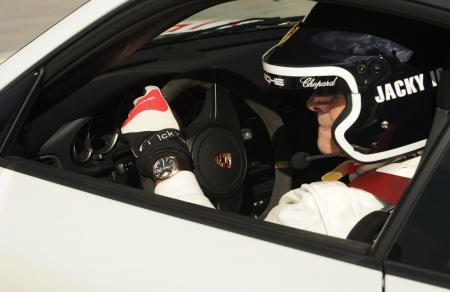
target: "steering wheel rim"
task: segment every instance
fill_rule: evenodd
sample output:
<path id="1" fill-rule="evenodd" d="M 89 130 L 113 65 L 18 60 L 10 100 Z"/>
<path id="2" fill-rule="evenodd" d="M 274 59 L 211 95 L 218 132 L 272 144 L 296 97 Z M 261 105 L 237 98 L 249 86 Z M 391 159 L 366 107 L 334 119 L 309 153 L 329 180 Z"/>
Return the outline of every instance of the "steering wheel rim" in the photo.
<path id="1" fill-rule="evenodd" d="M 214 199 L 217 208 L 233 212 L 239 211 L 244 194 L 244 188 L 247 166 L 245 150 L 241 136 L 241 130 L 237 113 L 231 99 L 229 90 L 219 82 L 219 71 L 215 69 L 204 69 L 182 73 L 170 80 L 161 90 L 170 105 L 182 92 L 194 87 L 202 87 L 206 93 L 205 101 L 199 115 L 183 130 L 194 161 L 194 172 L 200 184 L 208 197 Z M 274 155 L 277 160 L 275 164 L 275 180 L 270 201 L 265 211 L 261 214 L 260 218 L 264 218 L 270 209 L 278 203 L 280 196 L 290 189 L 291 183 L 290 168 L 286 167 L 286 163 L 280 163 L 279 158 L 289 157 L 289 147 L 283 147 L 276 149 L 274 145 Z M 246 101 L 249 106 L 262 118 L 272 140 L 278 139 L 283 141 L 274 144 L 288 146 L 287 135 L 278 135 L 278 131 L 284 127 L 282 120 L 276 113 L 254 102 Z M 231 154 L 230 168 L 218 168 L 217 157 L 221 155 Z M 226 176 L 230 169 L 234 169 L 235 173 L 224 178 L 221 183 L 214 179 L 210 180 L 207 176 L 222 175 Z M 219 188 L 212 186 L 211 182 L 218 182 Z M 225 187 L 231 180 L 231 186 Z M 203 150 L 216 147 L 210 151 Z M 265 120 L 261 115 L 268 117 Z"/>

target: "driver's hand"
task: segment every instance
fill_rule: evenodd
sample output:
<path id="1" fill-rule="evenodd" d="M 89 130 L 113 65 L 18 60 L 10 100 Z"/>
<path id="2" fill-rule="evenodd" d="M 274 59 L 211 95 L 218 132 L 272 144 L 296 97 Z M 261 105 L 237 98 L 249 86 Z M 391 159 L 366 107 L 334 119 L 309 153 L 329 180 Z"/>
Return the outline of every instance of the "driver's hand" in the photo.
<path id="1" fill-rule="evenodd" d="M 163 96 L 161 90 L 155 86 L 147 86 L 145 89 L 145 94 L 134 101 L 134 107 L 129 114 L 121 129 L 124 138 L 129 144 L 136 158 L 136 165 L 141 175 L 148 177 L 153 178 L 152 166 L 159 158 L 173 156 L 182 161 L 185 169 L 190 171 L 190 158 L 189 151 L 180 132 L 178 124 L 167 102 Z"/>
<path id="2" fill-rule="evenodd" d="M 154 193 L 168 197 L 212 208 L 215 208 L 203 193 L 194 175 L 190 170 L 191 161 L 188 149 L 179 131 L 179 126 L 171 110 L 158 87 L 154 86 L 149 86 L 145 88 L 145 94 L 134 101 L 134 107 L 129 114 L 121 129 L 124 138 L 129 144 L 136 158 L 136 165 L 141 175 L 152 178 L 157 182 Z M 185 165 L 180 169 L 189 171 L 180 171 L 175 175 L 158 183 L 153 174 L 152 167 L 155 161 L 163 157 L 174 156 Z"/>

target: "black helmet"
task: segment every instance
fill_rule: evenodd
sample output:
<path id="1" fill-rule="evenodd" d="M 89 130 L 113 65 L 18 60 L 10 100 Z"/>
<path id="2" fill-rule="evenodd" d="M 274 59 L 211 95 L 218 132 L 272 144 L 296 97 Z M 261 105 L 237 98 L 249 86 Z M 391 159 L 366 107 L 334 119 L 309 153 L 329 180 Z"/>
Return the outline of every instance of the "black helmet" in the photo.
<path id="1" fill-rule="evenodd" d="M 344 154 L 359 162 L 374 162 L 393 158 L 423 148 L 429 133 L 435 109 L 435 93 L 447 49 L 448 32 L 433 26 L 398 17 L 365 10 L 318 3 L 304 21 L 293 27 L 277 45 L 269 50 L 263 57 L 264 78 L 270 86 L 285 89 L 307 89 L 320 91 L 324 94 L 344 93 L 346 97 L 346 107 L 333 125 L 332 132 L 335 143 Z"/>

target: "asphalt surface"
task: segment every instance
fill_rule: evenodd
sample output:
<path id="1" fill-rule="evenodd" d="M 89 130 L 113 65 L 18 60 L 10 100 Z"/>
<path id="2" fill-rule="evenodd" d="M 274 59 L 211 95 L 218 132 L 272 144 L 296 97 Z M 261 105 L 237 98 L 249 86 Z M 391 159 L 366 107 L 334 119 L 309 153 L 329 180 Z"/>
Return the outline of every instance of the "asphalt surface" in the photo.
<path id="1" fill-rule="evenodd" d="M 88 1 L 84 0 L 1 0 L 0 9 L 0 61 L 18 50 L 45 31 L 50 27 Z"/>
<path id="2" fill-rule="evenodd" d="M 76 9 L 88 1 L 86 0 L 1 0 L 0 9 L 0 62 L 21 48 Z M 261 17 L 302 15 L 312 7 L 313 2 L 301 0 L 241 0 L 236 2 L 226 3 L 193 16 L 194 19 L 240 19 L 252 17 Z"/>

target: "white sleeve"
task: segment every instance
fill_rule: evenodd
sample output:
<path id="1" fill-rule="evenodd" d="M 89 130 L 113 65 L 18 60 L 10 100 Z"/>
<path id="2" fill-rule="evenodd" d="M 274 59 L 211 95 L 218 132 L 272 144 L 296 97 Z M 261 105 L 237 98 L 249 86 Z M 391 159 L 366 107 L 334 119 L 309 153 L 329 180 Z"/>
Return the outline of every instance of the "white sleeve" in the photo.
<path id="1" fill-rule="evenodd" d="M 280 200 L 279 204 L 271 210 L 265 220 L 271 222 L 309 231 L 315 232 L 337 237 L 346 238 L 350 231 L 360 219 L 373 211 L 384 208 L 384 204 L 369 193 L 363 190 L 349 187 L 342 182 L 334 181 L 332 182 L 316 182 L 309 184 L 305 184 L 300 187 L 285 194 Z"/>
<path id="2" fill-rule="evenodd" d="M 164 196 L 207 207 L 214 208 L 214 207 L 208 199 L 203 193 L 199 185 L 195 176 L 192 172 L 188 171 L 180 171 L 180 172 L 169 178 L 158 183 L 156 186 L 154 191 L 156 194 Z"/>

